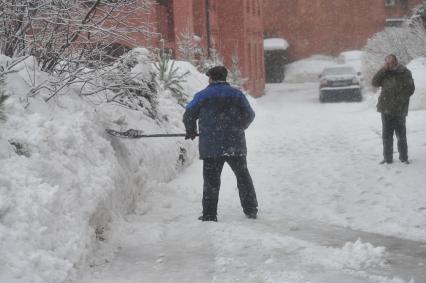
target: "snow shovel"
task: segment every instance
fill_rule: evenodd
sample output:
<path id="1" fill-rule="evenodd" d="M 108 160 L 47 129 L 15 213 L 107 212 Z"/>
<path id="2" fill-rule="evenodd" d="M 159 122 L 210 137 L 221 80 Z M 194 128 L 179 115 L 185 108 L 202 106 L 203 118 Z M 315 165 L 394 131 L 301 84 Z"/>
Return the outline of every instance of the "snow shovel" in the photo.
<path id="1" fill-rule="evenodd" d="M 140 138 L 149 138 L 170 137 L 185 137 L 186 135 L 185 133 L 167 134 L 145 134 L 140 130 L 130 129 L 126 131 L 118 131 L 110 129 L 106 129 L 106 132 L 111 135 L 114 136 L 122 138 L 129 138 L 133 139 Z"/>

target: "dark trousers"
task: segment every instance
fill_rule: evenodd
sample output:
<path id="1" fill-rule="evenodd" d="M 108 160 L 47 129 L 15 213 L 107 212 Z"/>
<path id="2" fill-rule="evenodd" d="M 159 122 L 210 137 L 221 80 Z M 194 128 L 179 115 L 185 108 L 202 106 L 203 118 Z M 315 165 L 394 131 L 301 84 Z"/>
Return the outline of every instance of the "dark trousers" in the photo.
<path id="1" fill-rule="evenodd" d="M 402 161 L 406 161 L 408 158 L 408 150 L 406 132 L 406 115 L 400 115 L 396 116 L 394 115 L 382 114 L 382 128 L 383 150 L 383 154 L 385 161 L 389 162 L 393 161 L 393 138 L 395 133 L 398 141 L 397 143 L 399 155 L 399 159 Z"/>
<path id="2" fill-rule="evenodd" d="M 247 167 L 246 156 L 237 156 L 233 157 L 229 157 L 207 158 L 203 160 L 203 173 L 204 181 L 202 205 L 203 205 L 203 215 L 217 216 L 217 208 L 221 179 L 221 173 L 225 162 L 229 164 L 236 177 L 240 200 L 245 214 L 257 213 L 257 207 L 258 205 L 255 191 L 251 177 Z"/>

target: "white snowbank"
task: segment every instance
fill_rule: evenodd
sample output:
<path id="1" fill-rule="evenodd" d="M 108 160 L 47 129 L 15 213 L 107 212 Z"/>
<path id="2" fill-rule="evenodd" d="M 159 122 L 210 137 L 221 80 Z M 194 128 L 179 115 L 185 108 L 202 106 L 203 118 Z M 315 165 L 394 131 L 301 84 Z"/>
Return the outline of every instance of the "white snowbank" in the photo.
<path id="1" fill-rule="evenodd" d="M 369 243 L 363 243 L 361 239 L 356 240 L 358 241 L 352 242 L 348 242 L 340 249 L 333 250 L 339 261 L 334 262 L 335 266 L 341 268 L 345 268 L 357 270 L 364 270 L 371 267 L 378 266 L 384 266 L 386 263 L 386 247 L 375 247 Z"/>
<path id="2" fill-rule="evenodd" d="M 186 92 L 192 96 L 194 94 L 207 86 L 208 81 L 208 77 L 204 74 L 200 73 L 191 63 L 184 61 L 173 61 L 175 62 L 174 66 L 180 69 L 176 72 L 180 75 L 183 75 L 184 73 L 188 73 L 188 75 L 182 85 L 185 88 Z"/>
<path id="3" fill-rule="evenodd" d="M 314 82 L 318 81 L 318 76 L 320 75 L 324 68 L 337 65 L 337 61 L 334 57 L 321 55 L 314 55 L 314 56 L 294 62 L 286 66 L 285 77 L 285 82 L 297 83 L 306 82 Z"/>
<path id="4" fill-rule="evenodd" d="M 338 58 L 338 62 L 341 63 L 352 66 L 357 72 L 361 72 L 362 68 L 362 59 L 364 55 L 364 52 L 359 50 L 353 50 L 349 51 L 346 51 L 339 54 Z"/>
<path id="5" fill-rule="evenodd" d="M 417 58 L 410 62 L 407 67 L 412 73 L 416 88 L 414 95 L 411 97 L 410 106 L 410 110 L 415 110 L 426 109 L 426 58 Z"/>
<path id="6" fill-rule="evenodd" d="M 48 96 L 47 90 L 28 100 L 26 95 L 32 87 L 47 78 L 47 74 L 40 72 L 34 59 L 30 57 L 15 67 L 16 72 L 9 74 L 6 79 L 9 98 L 6 104 L 7 122 L 0 124 L 0 272 L 0 282 L 10 282 L 57 283 L 76 278 L 78 269 L 96 263 L 96 252 L 109 252 L 102 247 L 103 232 L 111 221 L 133 210 L 135 202 L 148 182 L 162 182 L 173 178 L 182 166 L 195 156 L 195 148 L 192 143 L 177 139 L 135 140 L 119 139 L 106 135 L 104 129 L 108 127 L 121 130 L 132 128 L 141 129 L 148 133 L 163 132 L 183 132 L 181 117 L 183 110 L 167 92 L 160 93 L 159 111 L 161 120 L 157 122 L 137 111 L 132 111 L 109 104 L 95 106 L 79 97 L 71 88 L 66 96 L 59 96 L 47 104 L 40 98 Z M 202 75 L 196 74 L 193 68 L 187 68 L 191 72 L 184 87 L 188 93 L 205 86 L 206 80 L 200 79 Z M 20 155 L 16 154 L 12 142 L 19 148 Z M 183 71 L 189 66 L 179 64 Z M 9 59 L 1 57 L 3 63 Z"/>
<path id="7" fill-rule="evenodd" d="M 286 39 L 280 38 L 269 38 L 264 40 L 264 50 L 269 50 L 267 51 L 274 50 L 286 50 L 289 48 L 289 44 Z"/>

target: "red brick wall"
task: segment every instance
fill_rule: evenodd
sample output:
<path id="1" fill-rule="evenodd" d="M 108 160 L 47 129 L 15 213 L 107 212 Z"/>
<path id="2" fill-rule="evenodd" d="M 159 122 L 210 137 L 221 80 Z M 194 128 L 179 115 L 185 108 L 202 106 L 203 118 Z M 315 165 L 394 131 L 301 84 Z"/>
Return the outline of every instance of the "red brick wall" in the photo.
<path id="1" fill-rule="evenodd" d="M 150 31 L 153 33 L 149 36 L 141 33 L 135 34 L 131 34 L 131 37 L 137 41 L 140 46 L 159 47 L 161 38 L 165 41 L 165 47 L 173 49 L 176 53 L 177 47 L 176 49 L 177 40 L 181 33 L 188 29 L 193 32 L 195 32 L 194 25 L 195 24 L 193 11 L 194 11 L 193 0 L 163 0 L 155 4 L 149 14 L 144 14 L 138 15 L 141 20 L 149 23 L 151 27 Z"/>
<path id="2" fill-rule="evenodd" d="M 185 30 L 189 30 L 190 32 L 194 32 L 193 4 L 193 0 L 173 0 L 173 11 L 175 16 L 173 20 L 174 25 L 173 27 L 175 36 L 174 40 L 174 44 L 173 48 L 177 51 L 177 46 L 176 46 L 178 39 Z"/>
<path id="3" fill-rule="evenodd" d="M 194 31 L 197 36 L 201 37 L 201 43 L 206 52 L 207 50 L 207 25 L 206 4 L 205 0 L 195 0 L 193 5 L 194 9 L 193 13 L 194 27 Z M 219 31 L 218 33 L 219 27 L 218 22 L 217 5 L 216 0 L 209 0 L 210 5 L 209 10 L 209 17 L 210 37 L 211 45 L 216 44 L 219 40 L 218 35 L 219 37 Z"/>
<path id="4" fill-rule="evenodd" d="M 269 37 L 283 37 L 289 41 L 290 45 L 289 53 L 290 59 L 297 59 L 316 54 L 326 54 L 335 55 L 342 51 L 350 49 L 361 49 L 366 43 L 368 38 L 384 28 L 385 19 L 401 17 L 410 13 L 411 8 L 419 4 L 423 0 L 408 0 L 406 6 L 385 7 L 384 0 L 341 0 L 337 1 L 323 0 L 264 0 L 265 15 L 264 19 L 265 35 Z"/>
<path id="5" fill-rule="evenodd" d="M 217 49 L 224 58 L 224 63 L 229 69 L 232 65 L 232 57 L 235 53 L 240 61 L 240 68 L 244 77 L 248 79 L 245 88 L 254 96 L 259 96 L 263 94 L 265 83 L 263 49 L 263 11 L 262 0 L 209 0 L 209 12 L 210 44 Z M 186 28 L 201 37 L 202 46 L 207 49 L 208 34 L 207 29 L 206 0 L 161 0 L 162 5 L 157 4 L 151 15 L 153 26 L 153 31 L 162 35 L 147 38 L 142 35 L 134 35 L 141 45 L 159 46 L 160 38 L 164 39 L 167 47 L 171 48 L 175 51 L 175 55 L 179 58 L 176 44 L 179 36 Z"/>
<path id="6" fill-rule="evenodd" d="M 215 47 L 224 58 L 225 65 L 230 68 L 232 64 L 231 58 L 235 53 L 240 60 L 240 67 L 244 77 L 248 78 L 245 88 L 254 96 L 259 96 L 263 94 L 265 84 L 263 56 L 263 8 L 260 0 L 209 0 L 209 13 L 210 43 L 212 47 Z M 173 2 L 173 9 L 174 27 L 173 32 L 175 37 L 179 35 L 184 29 L 190 26 L 196 35 L 201 37 L 202 46 L 207 50 L 207 21 L 205 0 L 169 0 Z M 176 49 L 176 42 L 169 42 L 169 46 Z"/>
<path id="7" fill-rule="evenodd" d="M 232 63 L 231 59 L 234 54 L 238 56 L 240 63 L 240 68 L 244 77 L 248 79 L 245 88 L 254 96 L 259 96 L 263 94 L 265 83 L 264 73 L 263 42 L 263 8 L 260 0 L 216 0 L 218 4 L 219 34 L 219 49 L 224 56 L 226 66 L 231 67 Z"/>

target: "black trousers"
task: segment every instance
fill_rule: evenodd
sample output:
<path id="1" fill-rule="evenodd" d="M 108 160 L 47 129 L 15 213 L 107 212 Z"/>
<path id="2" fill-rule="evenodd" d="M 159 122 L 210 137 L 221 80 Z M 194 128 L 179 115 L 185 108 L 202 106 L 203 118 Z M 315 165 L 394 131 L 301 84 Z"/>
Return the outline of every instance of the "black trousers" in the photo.
<path id="1" fill-rule="evenodd" d="M 202 206 L 203 204 L 203 215 L 217 216 L 217 208 L 221 179 L 221 173 L 225 162 L 228 163 L 235 175 L 237 180 L 237 185 L 239 192 L 240 201 L 245 214 L 257 213 L 257 208 L 258 204 L 254 187 L 250 174 L 247 167 L 246 156 L 234 156 L 230 157 L 207 158 L 203 160 L 203 174 L 204 180 Z"/>
<path id="2" fill-rule="evenodd" d="M 406 115 L 394 115 L 382 114 L 382 128 L 383 150 L 383 154 L 385 161 L 389 162 L 393 161 L 393 138 L 395 132 L 397 139 L 397 143 L 399 155 L 399 159 L 402 161 L 406 161 L 408 158 L 408 149 L 406 133 Z"/>

